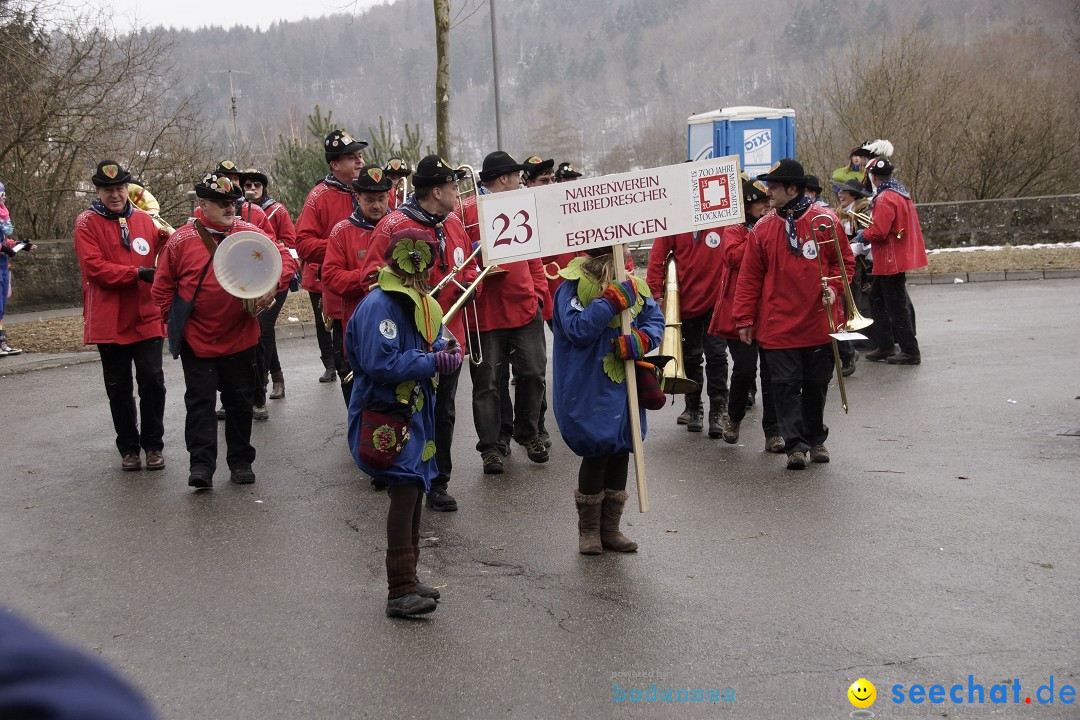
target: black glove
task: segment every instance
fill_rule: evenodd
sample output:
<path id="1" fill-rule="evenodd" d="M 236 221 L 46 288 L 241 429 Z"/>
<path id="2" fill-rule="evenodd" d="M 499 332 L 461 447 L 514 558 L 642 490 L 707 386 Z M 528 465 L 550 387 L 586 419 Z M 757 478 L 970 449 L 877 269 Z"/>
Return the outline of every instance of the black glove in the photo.
<path id="1" fill-rule="evenodd" d="M 9 256 L 9 257 L 13 257 L 17 254 L 14 249 L 9 247 L 0 240 L 0 251 Z"/>
<path id="2" fill-rule="evenodd" d="M 156 269 L 155 267 L 139 267 L 137 271 L 138 276 L 138 280 L 149 283 L 153 282 Z"/>

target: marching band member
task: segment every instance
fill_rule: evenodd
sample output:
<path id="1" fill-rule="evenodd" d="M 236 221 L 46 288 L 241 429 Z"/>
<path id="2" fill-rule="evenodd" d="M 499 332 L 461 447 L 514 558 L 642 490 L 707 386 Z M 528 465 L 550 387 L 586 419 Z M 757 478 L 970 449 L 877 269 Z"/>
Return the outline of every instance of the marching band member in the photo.
<path id="1" fill-rule="evenodd" d="M 746 242 L 751 230 L 769 207 L 763 184 L 743 181 L 743 193 L 746 222 L 725 227 L 721 248 L 724 264 L 720 279 L 720 290 L 708 332 L 725 338 L 732 357 L 732 368 L 727 409 L 723 416 L 723 440 L 733 445 L 738 442 L 741 422 L 745 416 L 751 391 L 756 381 L 760 354 L 757 341 L 746 344 L 740 342 L 733 314 L 734 298 Z M 765 451 L 778 453 L 784 451 L 784 442 L 778 431 L 767 364 L 761 361 L 762 427 L 766 438 Z"/>
<path id="2" fill-rule="evenodd" d="M 406 193 L 406 179 L 413 173 L 407 161 L 398 157 L 391 157 L 383 169 L 393 182 L 393 188 L 390 193 L 388 206 L 391 211 L 407 200 Z"/>
<path id="3" fill-rule="evenodd" d="M 201 217 L 177 229 L 161 253 L 151 293 L 163 316 L 177 322 L 176 302 L 191 303 L 190 314 L 182 325 L 182 340 L 179 352 L 185 375 L 185 438 L 190 457 L 189 486 L 198 489 L 211 489 L 217 460 L 217 429 L 214 407 L 218 389 L 226 411 L 225 433 L 231 481 L 241 484 L 254 483 L 255 475 L 251 468 L 256 452 L 250 441 L 256 374 L 256 348 L 260 334 L 259 322 L 244 307 L 242 302 L 225 291 L 210 270 L 217 245 L 231 233 L 242 230 L 260 232 L 257 227 L 236 217 L 236 201 L 241 197 L 240 188 L 223 175 L 209 173 L 195 187 Z M 282 260 L 282 271 L 278 287 L 256 302 L 256 310 L 265 310 L 274 300 L 276 293 L 287 287 L 296 267 L 283 245 L 277 244 Z"/>
<path id="4" fill-rule="evenodd" d="M 266 396 L 270 399 L 280 399 L 285 397 L 285 386 L 276 343 L 276 323 L 290 289 L 295 289 L 291 281 L 290 286 L 279 292 L 272 307 L 258 315 L 261 331 L 261 343 L 266 370 L 260 372 L 259 380 L 264 392 L 268 381 L 266 376 L 269 372 L 269 380 L 273 383 L 271 392 Z M 277 240 L 288 248 L 295 246 L 295 229 L 290 215 L 284 204 L 274 200 L 268 193 L 268 175 L 252 167 L 244 171 L 241 175 L 243 189 L 254 193 L 253 203 L 264 212 Z"/>
<path id="5" fill-rule="evenodd" d="M 647 281 L 654 297 L 662 302 L 666 282 L 665 265 L 669 253 L 674 254 L 679 291 L 680 315 L 682 326 L 682 342 L 686 377 L 698 383 L 699 391 L 685 395 L 685 409 L 676 422 L 685 424 L 689 432 L 702 432 L 704 417 L 701 394 L 707 378 L 707 393 L 709 400 L 709 437 L 718 438 L 722 435 L 722 418 L 728 402 L 728 378 L 727 343 L 724 337 L 707 334 L 719 292 L 724 263 L 720 247 L 723 228 L 714 228 L 656 238 L 649 255 Z"/>
<path id="6" fill-rule="evenodd" d="M 841 280 L 831 280 L 824 298 L 817 256 L 820 251 L 826 274 L 838 277 L 842 271 L 850 278 L 855 264 L 848 243 L 830 244 L 819 250 L 819 240 L 831 240 L 831 234 L 811 227 L 811 218 L 820 214 L 830 215 L 838 226 L 840 221 L 830 209 L 816 207 L 805 193 L 806 175 L 800 162 L 784 158 L 769 172 L 756 178 L 767 183 L 766 193 L 773 211 L 757 222 L 747 238 L 736 289 L 733 316 L 742 342 L 748 345 L 757 339 L 769 372 L 780 435 L 784 438 L 788 470 L 805 469 L 808 450 L 811 462 L 829 463 L 829 453 L 824 444 L 829 432 L 823 418 L 828 385 L 834 370 L 827 312 L 833 312 L 838 327 L 843 321 Z"/>
<path id="7" fill-rule="evenodd" d="M 906 271 L 926 266 L 928 262 L 921 227 L 916 209 L 907 189 L 892 177 L 893 165 L 886 157 L 877 157 L 867 164 L 867 173 L 875 192 L 872 202 L 872 220 L 870 226 L 859 234 L 858 241 L 874 246 L 873 280 L 870 297 L 875 326 L 880 323 L 877 334 L 879 344 L 877 349 L 867 354 L 867 359 L 874 361 L 886 360 L 889 364 L 916 365 L 921 364 L 921 355 L 915 332 L 910 299 L 906 289 Z M 894 340 L 900 347 L 900 353 L 895 355 Z"/>
<path id="8" fill-rule="evenodd" d="M 130 173 L 114 160 L 102 160 L 91 178 L 97 197 L 88 209 L 80 214 L 75 222 L 74 243 L 82 276 L 83 294 L 84 344 L 97 344 L 123 471 L 142 470 L 140 447 L 146 453 L 146 470 L 164 469 L 163 443 L 166 388 L 162 366 L 164 323 L 151 295 L 156 259 L 166 242 L 151 216 L 133 205 L 128 196 Z M 139 392 L 139 413 L 136 412 L 132 376 L 133 365 Z"/>
<path id="9" fill-rule="evenodd" d="M 566 278 L 553 299 L 553 407 L 563 438 L 572 451 L 582 458 L 575 497 L 578 515 L 579 553 L 599 554 L 605 549 L 632 553 L 639 545 L 622 534 L 618 525 L 628 496 L 626 489 L 629 455 L 633 444 L 623 360 L 639 359 L 660 342 L 665 322 L 662 312 L 649 295 L 647 283 L 632 276 L 620 283 L 615 283 L 614 259 L 610 247 L 588 251 L 588 257 L 574 259 L 561 273 Z M 621 334 L 619 313 L 628 309 L 633 317 L 631 334 Z M 642 437 L 646 431 L 645 410 L 640 408 Z"/>
<path id="10" fill-rule="evenodd" d="M 870 272 L 872 264 L 872 253 L 868 245 L 855 242 L 855 237 L 863 224 L 856 219 L 856 215 L 869 215 L 870 211 L 869 193 L 864 190 L 860 181 L 851 180 L 834 188 L 839 201 L 838 215 L 841 219 L 845 234 L 851 243 L 856 265 L 854 277 L 850 288 L 857 310 L 866 317 L 872 316 L 869 304 L 869 294 L 872 278 Z M 844 377 L 851 376 L 856 370 L 858 355 L 855 341 L 844 341 L 839 344 L 842 362 L 842 373 Z M 877 322 L 862 331 L 868 335 L 867 343 L 872 343 L 877 336 Z M 874 343 L 871 348 L 876 349 L 878 344 Z"/>
<path id="11" fill-rule="evenodd" d="M 334 226 L 328 238 L 322 269 L 323 287 L 340 300 L 333 322 L 332 331 L 335 347 L 342 345 L 345 326 L 372 283 L 364 269 L 368 249 L 377 224 L 387 213 L 387 206 L 392 189 L 392 180 L 378 164 L 369 164 L 362 168 L 357 179 L 352 182 L 352 188 L 357 194 L 357 206 L 351 215 Z M 347 407 L 351 397 L 352 381 L 344 382 L 351 370 L 346 353 L 341 359 L 342 390 Z"/>
<path id="12" fill-rule="evenodd" d="M 546 278 L 539 258 L 500 265 L 502 272 L 492 272 L 486 277 L 484 291 L 476 300 L 480 328 L 479 339 L 484 362 L 470 365 L 473 387 L 473 418 L 478 437 L 477 450 L 481 453 L 485 474 L 502 474 L 503 458 L 508 454 L 510 438 L 500 438 L 502 412 L 498 379 L 504 365 L 511 365 L 516 382 L 513 438 L 525 446 L 529 460 L 538 463 L 548 462 L 549 455 L 543 439 L 538 435 L 538 421 L 546 371 L 546 340 L 543 329 L 542 308 L 548 301 Z M 520 173 L 525 167 L 503 151 L 494 151 L 484 159 L 480 176 L 483 194 L 509 191 L 520 188 Z M 479 242 L 477 197 L 470 197 L 463 204 L 463 222 L 474 242 Z"/>
<path id="13" fill-rule="evenodd" d="M 218 175 L 227 177 L 232 184 L 241 194 L 236 203 L 235 217 L 256 226 L 259 231 L 273 240 L 276 239 L 274 227 L 269 221 L 264 211 L 258 206 L 244 198 L 241 173 L 233 161 L 225 159 L 220 161 L 214 173 Z M 201 219 L 201 209 L 196 206 L 195 217 Z"/>
<path id="14" fill-rule="evenodd" d="M 559 183 L 564 182 L 572 181 L 582 177 L 582 173 L 578 172 L 570 162 L 561 162 L 554 174 L 555 182 Z"/>
<path id="15" fill-rule="evenodd" d="M 462 266 L 472 250 L 472 244 L 459 218 L 455 213 L 458 197 L 457 182 L 464 177 L 465 171 L 456 171 L 437 155 L 430 155 L 419 161 L 413 179 L 414 192 L 407 201 L 380 221 L 370 242 L 362 272 L 369 284 L 375 280 L 391 238 L 396 233 L 407 229 L 425 233 L 435 245 L 436 259 L 430 270 L 429 281 L 433 286 L 438 284 L 458 266 Z M 458 509 L 457 501 L 447 492 L 452 472 L 452 446 L 456 416 L 456 394 L 461 371 L 459 367 L 441 374 L 435 396 L 435 456 L 437 475 L 431 482 L 427 497 L 427 507 L 437 511 L 454 511 Z M 437 300 L 443 311 L 448 310 L 463 292 L 457 284 L 450 283 L 439 292 Z M 463 310 L 449 321 L 447 331 L 463 346 L 467 343 Z M 461 268 L 456 277 L 461 285 L 467 287 L 474 284 L 478 273 L 474 262 Z M 481 293 L 484 288 L 478 287 L 475 292 Z"/>
<path id="16" fill-rule="evenodd" d="M 434 457 L 436 451 L 435 410 L 438 404 L 432 377 L 452 374 L 462 363 L 461 348 L 441 337 L 442 313 L 438 304 L 428 295 L 428 272 L 438 260 L 438 248 L 425 228 L 409 227 L 396 229 L 385 246 L 384 266 L 378 273 L 378 284 L 348 320 L 345 345 L 355 377 L 349 411 L 348 435 L 350 448 L 358 467 L 389 488 L 390 502 L 386 527 L 387 539 L 386 566 L 388 585 L 386 615 L 406 617 L 432 612 L 441 593 L 419 581 L 416 571 L 419 554 L 419 532 L 424 491 L 429 489 L 438 471 Z"/>
<path id="17" fill-rule="evenodd" d="M 333 382 L 335 373 L 343 380 L 347 372 L 340 372 L 345 361 L 339 334 L 336 344 L 330 326 L 323 325 L 322 316 L 333 318 L 341 315 L 340 298 L 325 292 L 321 277 L 321 264 L 324 259 L 329 235 L 335 225 L 353 214 L 357 204 L 351 185 L 357 178 L 364 164 L 361 152 L 368 144 L 339 129 L 329 133 L 324 140 L 324 156 L 330 171 L 308 194 L 296 225 L 296 250 L 303 264 L 302 288 L 309 292 L 315 317 L 316 332 L 323 362 L 326 369 L 319 382 Z"/>

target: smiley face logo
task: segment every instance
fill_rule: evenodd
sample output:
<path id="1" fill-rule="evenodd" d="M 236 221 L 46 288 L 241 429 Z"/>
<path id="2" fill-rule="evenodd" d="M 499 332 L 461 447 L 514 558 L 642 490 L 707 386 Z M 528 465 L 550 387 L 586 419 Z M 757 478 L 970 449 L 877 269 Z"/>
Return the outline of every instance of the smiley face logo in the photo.
<path id="1" fill-rule="evenodd" d="M 874 685 L 864 678 L 860 678 L 849 687 L 847 693 L 850 701 L 854 707 L 862 709 L 868 708 L 873 704 L 876 699 L 876 689 Z"/>

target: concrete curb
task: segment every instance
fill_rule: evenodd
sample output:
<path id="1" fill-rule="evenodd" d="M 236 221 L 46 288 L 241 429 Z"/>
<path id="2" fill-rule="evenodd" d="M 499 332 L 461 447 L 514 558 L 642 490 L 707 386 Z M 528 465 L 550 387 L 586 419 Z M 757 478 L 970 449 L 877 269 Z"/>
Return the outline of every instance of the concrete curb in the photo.
<path id="1" fill-rule="evenodd" d="M 907 283 L 911 285 L 944 284 L 956 284 L 956 279 L 960 279 L 963 283 L 974 282 L 1018 281 L 1028 280 L 1057 279 L 1069 279 L 1080 278 L 1080 269 L 1050 269 L 1045 270 L 1005 271 L 983 272 L 929 273 L 908 274 Z"/>

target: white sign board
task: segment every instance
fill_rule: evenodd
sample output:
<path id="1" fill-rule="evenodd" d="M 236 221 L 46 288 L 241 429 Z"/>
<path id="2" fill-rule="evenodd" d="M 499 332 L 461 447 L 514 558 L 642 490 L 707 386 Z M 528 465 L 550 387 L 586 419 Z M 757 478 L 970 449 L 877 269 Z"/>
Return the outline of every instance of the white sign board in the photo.
<path id="1" fill-rule="evenodd" d="M 481 195 L 478 200 L 478 213 L 484 262 L 490 264 L 530 259 L 734 224 L 745 220 L 738 156 L 726 156 L 658 168 L 499 193 Z"/>

